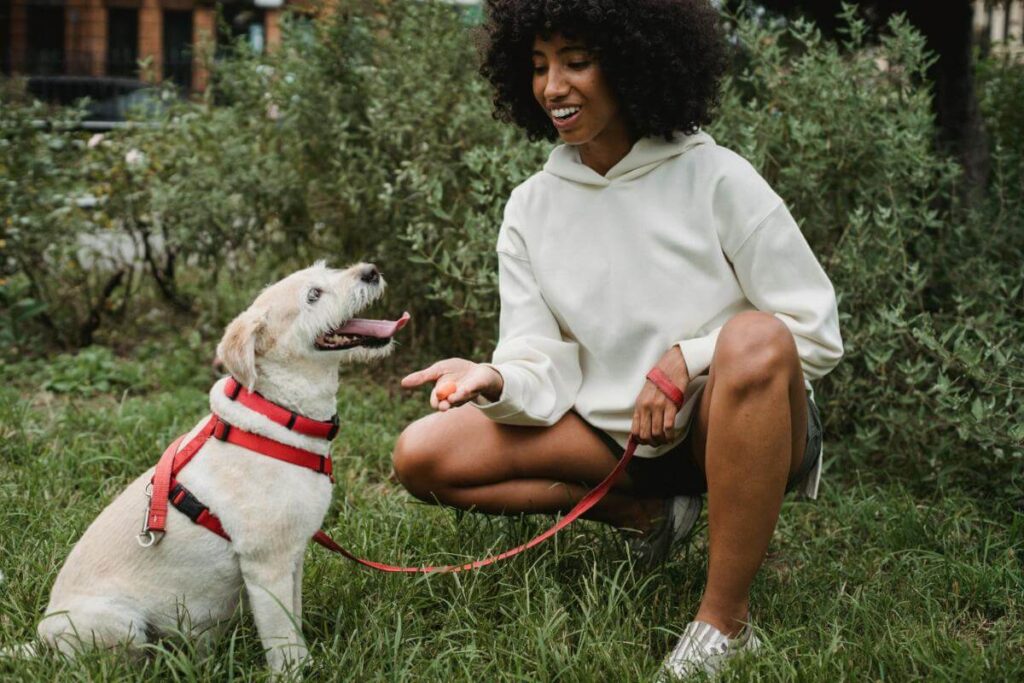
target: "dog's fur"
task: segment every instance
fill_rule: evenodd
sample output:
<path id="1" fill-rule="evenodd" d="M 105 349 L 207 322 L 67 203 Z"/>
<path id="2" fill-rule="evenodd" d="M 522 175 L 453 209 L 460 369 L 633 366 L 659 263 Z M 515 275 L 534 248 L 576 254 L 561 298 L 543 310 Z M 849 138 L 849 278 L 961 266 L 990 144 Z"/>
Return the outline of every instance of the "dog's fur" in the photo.
<path id="1" fill-rule="evenodd" d="M 139 646 L 162 634 L 183 632 L 209 640 L 217 625 L 233 614 L 244 590 L 271 668 L 278 672 L 303 662 L 309 656 L 301 634 L 301 590 L 304 550 L 323 520 L 331 499 L 332 485 L 327 477 L 211 438 L 177 478 L 218 515 L 231 543 L 173 510 L 168 515 L 165 537 L 155 547 L 143 548 L 136 542 L 147 501 L 145 490 L 155 470 L 146 471 L 97 517 L 71 552 L 54 585 L 45 616 L 37 629 L 42 642 L 70 656 L 87 647 Z M 314 347 L 313 339 L 352 317 L 383 294 L 384 282 L 362 282 L 367 263 L 336 271 L 318 263 L 265 289 L 250 307 L 229 325 L 216 352 L 229 371 L 244 385 L 301 414 L 317 420 L 327 420 L 335 413 L 339 364 L 344 361 L 366 361 L 389 354 L 391 346 L 325 352 Z M 329 442 L 294 433 L 229 399 L 223 393 L 224 378 L 210 392 L 210 408 L 229 423 L 286 444 L 326 454 Z M 306 298 L 312 287 L 323 291 L 319 300 L 311 304 Z"/>

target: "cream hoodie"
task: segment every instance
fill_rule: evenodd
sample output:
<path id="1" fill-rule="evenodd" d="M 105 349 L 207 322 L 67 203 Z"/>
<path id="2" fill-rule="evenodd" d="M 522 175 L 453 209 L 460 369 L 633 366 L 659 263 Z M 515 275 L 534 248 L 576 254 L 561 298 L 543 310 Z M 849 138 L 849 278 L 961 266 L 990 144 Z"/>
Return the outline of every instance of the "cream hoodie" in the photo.
<path id="1" fill-rule="evenodd" d="M 491 363 L 503 376 L 504 388 L 498 401 L 477 400 L 477 406 L 496 422 L 520 425 L 552 425 L 571 409 L 625 446 L 631 425 L 634 406 L 647 372 L 674 343 L 679 345 L 691 376 L 686 405 L 677 418 L 677 428 L 686 422 L 705 383 L 719 330 L 733 315 L 748 310 L 770 311 L 786 324 L 795 337 L 806 380 L 820 378 L 836 365 L 843 353 L 834 290 L 783 202 L 749 163 L 702 132 L 667 142 L 660 138 L 643 138 L 603 177 L 582 163 L 574 146 L 556 146 L 543 170 L 516 188 L 508 201 L 498 239 L 500 310 L 499 341 Z M 636 456 L 656 457 L 676 444 L 639 448 Z"/>

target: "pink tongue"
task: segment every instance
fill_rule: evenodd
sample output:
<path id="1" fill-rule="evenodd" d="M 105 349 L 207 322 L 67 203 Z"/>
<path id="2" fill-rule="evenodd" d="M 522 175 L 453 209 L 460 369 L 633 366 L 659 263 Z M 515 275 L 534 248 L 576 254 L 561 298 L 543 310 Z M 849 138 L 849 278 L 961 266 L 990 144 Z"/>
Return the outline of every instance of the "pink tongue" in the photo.
<path id="1" fill-rule="evenodd" d="M 392 336 L 406 325 L 411 317 L 408 312 L 404 312 L 400 319 L 394 321 L 359 319 L 353 319 L 340 328 L 332 331 L 337 334 L 350 334 L 376 338 L 387 338 Z"/>

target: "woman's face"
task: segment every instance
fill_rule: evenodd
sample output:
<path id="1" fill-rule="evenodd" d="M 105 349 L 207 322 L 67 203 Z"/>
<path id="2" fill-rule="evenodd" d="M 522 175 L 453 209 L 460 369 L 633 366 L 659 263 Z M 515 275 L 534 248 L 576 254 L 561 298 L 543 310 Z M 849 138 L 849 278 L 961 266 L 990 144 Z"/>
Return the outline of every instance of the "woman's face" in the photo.
<path id="1" fill-rule="evenodd" d="M 533 74 L 532 85 L 535 98 L 548 115 L 563 142 L 573 145 L 587 145 L 591 143 L 620 145 L 624 139 L 628 146 L 629 136 L 624 117 L 595 57 L 582 42 L 556 34 L 547 40 L 537 36 L 533 48 Z"/>

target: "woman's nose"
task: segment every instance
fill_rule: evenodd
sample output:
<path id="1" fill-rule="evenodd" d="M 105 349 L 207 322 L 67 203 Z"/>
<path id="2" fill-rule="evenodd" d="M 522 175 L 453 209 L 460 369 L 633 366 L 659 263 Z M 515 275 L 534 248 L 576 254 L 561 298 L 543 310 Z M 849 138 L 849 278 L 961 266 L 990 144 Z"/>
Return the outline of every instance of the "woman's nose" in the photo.
<path id="1" fill-rule="evenodd" d="M 544 90 L 545 96 L 548 100 L 555 100 L 568 94 L 569 88 L 568 84 L 561 69 L 552 65 L 548 70 L 547 79 Z"/>

